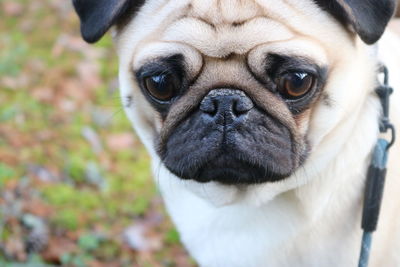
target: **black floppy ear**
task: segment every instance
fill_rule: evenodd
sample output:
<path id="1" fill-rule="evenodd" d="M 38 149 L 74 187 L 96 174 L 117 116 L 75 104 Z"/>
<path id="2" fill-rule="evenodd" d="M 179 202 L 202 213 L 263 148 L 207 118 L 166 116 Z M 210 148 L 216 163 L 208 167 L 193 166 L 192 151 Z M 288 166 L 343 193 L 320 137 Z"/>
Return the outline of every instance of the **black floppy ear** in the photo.
<path id="1" fill-rule="evenodd" d="M 145 0 L 73 0 L 73 4 L 81 22 L 81 32 L 84 40 L 90 43 L 97 42 L 108 30 L 112 26 L 136 11 L 143 4 Z"/>
<path id="2" fill-rule="evenodd" d="M 346 24 L 350 24 L 365 43 L 372 44 L 379 40 L 383 33 L 389 21 L 394 13 L 396 5 L 396 0 L 316 0 L 320 5 L 343 23 Z"/>

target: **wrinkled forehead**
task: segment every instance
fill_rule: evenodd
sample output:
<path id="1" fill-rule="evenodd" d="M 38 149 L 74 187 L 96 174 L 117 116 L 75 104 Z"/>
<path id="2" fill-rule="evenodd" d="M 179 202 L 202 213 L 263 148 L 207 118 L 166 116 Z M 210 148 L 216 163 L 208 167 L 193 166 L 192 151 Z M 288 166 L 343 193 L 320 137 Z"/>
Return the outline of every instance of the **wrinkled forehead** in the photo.
<path id="1" fill-rule="evenodd" d="M 350 45 L 346 32 L 336 21 L 323 11 L 311 0 L 168 0 L 148 0 L 138 15 L 116 35 L 116 41 L 122 62 L 133 61 L 134 69 L 152 58 L 178 53 L 183 54 L 193 62 L 200 62 L 200 57 L 225 58 L 233 54 L 240 55 L 257 55 L 266 50 L 280 49 L 282 53 L 312 56 L 316 60 L 325 64 L 330 52 L 337 51 L 337 44 Z M 191 66 L 195 69 L 199 66 Z"/>

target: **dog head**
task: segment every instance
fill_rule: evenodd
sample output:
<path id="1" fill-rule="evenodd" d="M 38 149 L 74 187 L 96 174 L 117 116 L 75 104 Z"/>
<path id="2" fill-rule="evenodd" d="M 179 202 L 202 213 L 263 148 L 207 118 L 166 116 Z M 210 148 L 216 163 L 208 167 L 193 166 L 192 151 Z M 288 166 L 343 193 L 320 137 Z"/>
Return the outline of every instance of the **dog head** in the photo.
<path id="1" fill-rule="evenodd" d="M 154 159 L 160 159 L 162 165 L 180 179 L 184 179 L 228 185 L 253 185 L 280 181 L 287 189 L 305 182 L 298 173 L 302 171 L 318 171 L 345 142 L 356 114 L 360 113 L 369 93 L 367 89 L 374 81 L 373 72 L 375 67 L 368 56 L 367 44 L 372 44 L 380 38 L 395 9 L 395 0 L 145 0 L 74 0 L 74 5 L 80 17 L 82 34 L 87 42 L 97 42 L 111 26 L 120 60 L 120 82 L 123 102 L 127 113 Z"/>

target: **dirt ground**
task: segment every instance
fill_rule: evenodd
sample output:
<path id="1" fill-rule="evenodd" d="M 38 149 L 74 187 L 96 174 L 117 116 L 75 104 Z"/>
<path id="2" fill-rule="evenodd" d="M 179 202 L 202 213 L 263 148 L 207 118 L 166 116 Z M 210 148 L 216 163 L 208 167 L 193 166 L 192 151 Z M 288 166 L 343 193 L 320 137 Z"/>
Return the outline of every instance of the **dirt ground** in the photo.
<path id="1" fill-rule="evenodd" d="M 78 20 L 69 1 L 49 0 L 36 1 L 20 0 L 1 0 L 0 5 L 0 242 L 0 266 L 16 266 L 17 262 L 29 266 L 59 265 L 84 267 L 119 266 L 162 266 L 191 267 L 193 263 L 179 243 L 179 236 L 166 214 L 149 172 L 149 158 L 132 129 L 122 110 L 118 93 L 117 72 L 117 61 L 109 35 L 93 46 L 84 43 L 80 37 Z"/>

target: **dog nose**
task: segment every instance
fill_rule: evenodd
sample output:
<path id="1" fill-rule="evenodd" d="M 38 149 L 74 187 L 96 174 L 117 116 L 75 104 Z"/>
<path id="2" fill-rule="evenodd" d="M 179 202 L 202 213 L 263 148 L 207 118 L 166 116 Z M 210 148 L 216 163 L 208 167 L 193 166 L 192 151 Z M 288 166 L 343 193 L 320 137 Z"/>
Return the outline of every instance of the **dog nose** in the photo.
<path id="1" fill-rule="evenodd" d="M 205 96 L 200 105 L 200 109 L 203 113 L 205 115 L 214 119 L 217 124 L 223 124 L 221 123 L 229 124 L 242 117 L 248 113 L 254 106 L 252 101 L 244 92 L 240 90 L 228 89 L 214 89 Z"/>

